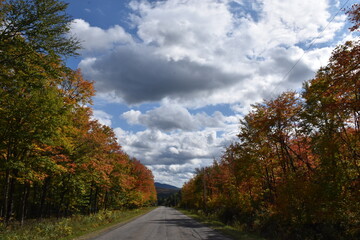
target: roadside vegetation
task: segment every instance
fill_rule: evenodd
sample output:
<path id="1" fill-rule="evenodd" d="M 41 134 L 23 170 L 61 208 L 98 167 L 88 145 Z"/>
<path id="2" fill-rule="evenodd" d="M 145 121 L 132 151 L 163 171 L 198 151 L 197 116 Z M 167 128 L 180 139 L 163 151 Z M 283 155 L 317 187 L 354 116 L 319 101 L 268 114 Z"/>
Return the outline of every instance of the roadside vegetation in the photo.
<path id="1" fill-rule="evenodd" d="M 94 229 L 97 220 L 102 219 L 106 220 L 121 217 L 122 212 L 115 212 L 113 217 L 111 210 L 122 209 L 134 209 L 154 205 L 156 201 L 156 194 L 152 172 L 134 158 L 123 152 L 115 136 L 113 129 L 100 123 L 92 117 L 92 98 L 95 94 L 93 83 L 84 79 L 80 71 L 71 69 L 66 66 L 65 59 L 76 55 L 80 46 L 78 41 L 69 35 L 71 19 L 66 12 L 67 4 L 59 0 L 0 0 L 0 193 L 0 217 L 2 234 L 10 234 L 21 225 L 26 225 L 21 231 L 27 232 L 29 239 L 41 239 L 41 234 L 52 236 L 48 239 L 60 239 L 55 234 L 70 235 L 77 232 L 73 227 L 77 221 L 88 221 Z M 18 238 L 14 234 L 14 239 L 26 239 L 24 235 Z M 54 218 L 60 220 L 43 220 Z"/>
<path id="2" fill-rule="evenodd" d="M 71 217 L 58 219 L 54 218 L 41 220 L 27 220 L 22 227 L 17 223 L 13 223 L 7 226 L 1 225 L 0 230 L 0 239 L 5 240 L 55 240 L 53 239 L 62 240 L 68 240 L 72 239 L 85 240 L 95 236 L 108 229 L 118 225 L 123 224 L 154 209 L 154 207 L 148 207 L 150 208 L 145 208 L 129 210 L 122 210 L 110 211 L 102 210 L 95 214 L 87 215 L 75 215 Z"/>
<path id="3" fill-rule="evenodd" d="M 182 198 L 181 203 L 182 207 L 199 211 L 210 217 L 214 216 L 225 223 L 238 226 L 247 231 L 258 232 L 268 239 L 329 240 L 351 240 L 360 239 L 360 60 L 360 42 L 358 37 L 335 48 L 327 66 L 319 69 L 314 79 L 305 82 L 300 92 L 285 92 L 276 98 L 252 105 L 252 109 L 241 121 L 238 136 L 238 141 L 229 146 L 220 160 L 214 162 L 212 166 L 196 170 L 196 175 L 184 185 L 181 191 Z M 356 35 L 360 27 L 360 4 L 355 4 L 348 12 L 350 20 L 354 25 L 350 30 Z"/>
<path id="4" fill-rule="evenodd" d="M 177 208 L 177 210 L 190 217 L 213 229 L 214 229 L 231 238 L 235 240 L 263 240 L 265 239 L 254 233 L 245 232 L 241 225 L 235 222 L 230 225 L 228 225 L 220 221 L 216 215 L 210 216 L 212 215 L 205 214 L 203 211 L 199 210 L 198 211 L 192 210 L 188 210 L 180 208 Z"/>

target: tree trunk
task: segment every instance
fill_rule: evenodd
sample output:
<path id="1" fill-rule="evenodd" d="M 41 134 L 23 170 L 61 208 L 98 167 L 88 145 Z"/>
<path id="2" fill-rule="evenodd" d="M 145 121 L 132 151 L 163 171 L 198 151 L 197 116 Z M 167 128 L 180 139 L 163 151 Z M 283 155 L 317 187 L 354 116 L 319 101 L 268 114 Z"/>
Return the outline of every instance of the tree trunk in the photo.
<path id="1" fill-rule="evenodd" d="M 47 196 L 48 188 L 50 184 L 51 178 L 49 177 L 45 179 L 42 191 L 41 199 L 40 203 L 39 216 L 40 220 L 43 216 L 43 213 L 45 204 L 46 196 Z"/>
<path id="2" fill-rule="evenodd" d="M 107 204 L 109 196 L 107 195 L 109 195 L 108 191 L 105 192 L 104 203 L 104 210 L 107 210 Z"/>
<path id="3" fill-rule="evenodd" d="M 39 186 L 38 183 L 35 182 L 33 188 L 33 193 L 31 194 L 32 196 L 30 201 L 30 205 L 28 209 L 30 210 L 30 216 L 31 218 L 38 217 L 37 213 L 39 208 L 38 201 L 39 190 Z"/>
<path id="4" fill-rule="evenodd" d="M 5 220 L 7 212 L 8 210 L 8 198 L 9 194 L 10 176 L 10 171 L 8 168 L 6 171 L 4 184 L 3 195 L 3 203 L 2 208 L 1 215 Z"/>
<path id="5" fill-rule="evenodd" d="M 89 212 L 87 213 L 91 214 L 92 212 L 92 202 L 93 188 L 93 182 L 90 187 L 89 202 L 89 208 L 88 206 L 89 210 L 88 209 Z"/>
<path id="6" fill-rule="evenodd" d="M 5 221 L 7 224 L 10 219 L 13 211 L 13 196 L 15 189 L 15 179 L 12 177 L 10 177 L 10 184 L 8 194 L 8 199 L 7 210 L 5 218 Z"/>
<path id="7" fill-rule="evenodd" d="M 94 213 L 97 213 L 98 211 L 98 202 L 97 201 L 99 188 L 97 186 L 95 190 L 94 203 Z"/>
<path id="8" fill-rule="evenodd" d="M 21 216 L 20 223 L 21 221 L 21 226 L 23 226 L 24 220 L 26 215 L 27 209 L 27 203 L 29 195 L 30 190 L 30 186 L 29 184 L 25 184 L 23 193 L 22 206 L 21 212 Z"/>
<path id="9" fill-rule="evenodd" d="M 206 184 L 207 180 L 205 175 L 206 173 L 204 169 L 203 174 L 203 202 L 204 210 L 207 214 L 207 188 Z"/>

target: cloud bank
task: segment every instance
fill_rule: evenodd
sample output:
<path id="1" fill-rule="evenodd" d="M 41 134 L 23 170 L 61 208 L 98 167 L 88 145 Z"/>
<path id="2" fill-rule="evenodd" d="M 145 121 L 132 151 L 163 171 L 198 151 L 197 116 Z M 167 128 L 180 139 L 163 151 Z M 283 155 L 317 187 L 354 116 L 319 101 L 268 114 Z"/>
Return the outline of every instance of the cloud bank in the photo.
<path id="1" fill-rule="evenodd" d="M 99 96 L 103 96 L 108 102 L 116 102 L 132 106 L 141 106 L 136 110 L 132 110 L 122 113 L 120 117 L 130 126 L 141 125 L 147 129 L 139 132 L 124 131 L 121 126 L 114 128 L 125 151 L 139 159 L 153 170 L 157 178 L 178 185 L 188 179 L 195 167 L 200 167 L 211 163 L 213 158 L 220 156 L 223 147 L 235 139 L 239 117 L 248 112 L 250 105 L 264 98 L 274 97 L 281 91 L 300 88 L 303 81 L 312 78 L 319 67 L 325 65 L 333 47 L 348 35 L 344 34 L 345 16 L 341 14 L 328 24 L 340 2 L 333 0 L 294 0 L 290 1 L 274 0 L 249 1 L 237 0 L 172 0 L 160 1 L 132 0 L 129 5 L 129 26 L 115 25 L 106 29 L 93 26 L 79 18 L 72 23 L 72 33 L 80 38 L 84 44 L 83 58 L 79 65 L 87 79 L 96 80 L 96 89 Z M 225 116 L 221 111 L 209 113 L 191 113 L 191 109 L 227 104 L 235 112 L 233 117 Z M 149 110 L 140 109 L 143 103 L 159 103 L 159 107 Z M 111 124 L 111 118 L 100 112 L 93 113 L 105 123 Z"/>

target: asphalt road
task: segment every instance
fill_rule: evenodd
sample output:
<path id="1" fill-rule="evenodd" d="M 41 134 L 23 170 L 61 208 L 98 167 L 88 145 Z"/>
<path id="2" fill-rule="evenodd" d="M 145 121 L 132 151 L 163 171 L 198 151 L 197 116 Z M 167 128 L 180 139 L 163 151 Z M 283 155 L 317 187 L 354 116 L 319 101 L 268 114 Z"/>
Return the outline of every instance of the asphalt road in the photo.
<path id="1" fill-rule="evenodd" d="M 172 208 L 164 207 L 160 207 L 144 215 L 137 219 L 109 232 L 92 239 L 97 240 L 162 240 L 191 240 L 195 239 L 230 240 L 230 239 L 201 224 Z"/>

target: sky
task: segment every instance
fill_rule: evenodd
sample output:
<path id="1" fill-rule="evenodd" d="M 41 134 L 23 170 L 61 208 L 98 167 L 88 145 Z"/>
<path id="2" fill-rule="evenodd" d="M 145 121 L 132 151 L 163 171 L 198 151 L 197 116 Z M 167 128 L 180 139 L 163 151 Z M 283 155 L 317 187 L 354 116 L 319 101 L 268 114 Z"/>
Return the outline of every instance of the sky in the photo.
<path id="1" fill-rule="evenodd" d="M 312 78 L 321 66 L 325 66 L 334 47 L 354 37 L 349 32 L 344 11 L 338 11 L 342 7 L 349 8 L 356 0 L 205 0 L 64 0 L 70 4 L 67 11 L 73 18 L 70 34 L 77 37 L 83 45 L 79 57 L 67 59 L 68 66 L 74 69 L 80 68 L 85 78 L 94 82 L 97 93 L 94 99 L 94 119 L 113 128 L 123 151 L 136 158 L 152 170 L 156 181 L 180 187 L 193 176 L 195 169 L 208 166 L 221 157 L 226 147 L 236 140 L 240 119 L 251 110 L 251 105 L 275 97 L 283 91 L 301 89 L 303 82 Z"/>

